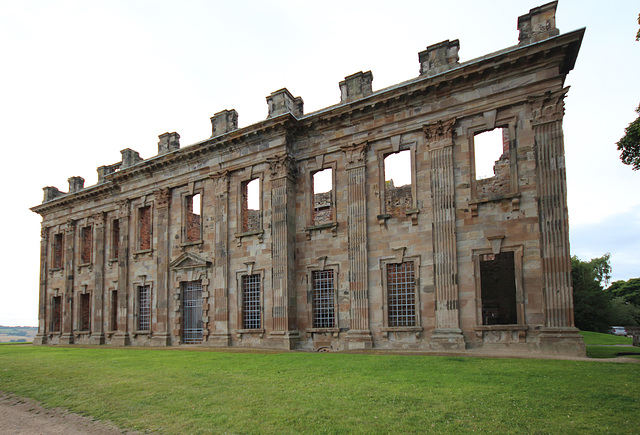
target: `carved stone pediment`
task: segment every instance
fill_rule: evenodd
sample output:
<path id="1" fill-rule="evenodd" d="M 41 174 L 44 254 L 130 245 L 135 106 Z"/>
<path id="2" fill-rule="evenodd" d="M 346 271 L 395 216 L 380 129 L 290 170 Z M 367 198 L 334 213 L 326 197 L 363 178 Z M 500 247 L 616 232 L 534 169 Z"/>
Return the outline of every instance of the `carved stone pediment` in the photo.
<path id="1" fill-rule="evenodd" d="M 170 263 L 170 268 L 174 270 L 184 269 L 205 268 L 209 267 L 211 264 L 211 262 L 193 253 L 185 252 L 177 258 Z"/>

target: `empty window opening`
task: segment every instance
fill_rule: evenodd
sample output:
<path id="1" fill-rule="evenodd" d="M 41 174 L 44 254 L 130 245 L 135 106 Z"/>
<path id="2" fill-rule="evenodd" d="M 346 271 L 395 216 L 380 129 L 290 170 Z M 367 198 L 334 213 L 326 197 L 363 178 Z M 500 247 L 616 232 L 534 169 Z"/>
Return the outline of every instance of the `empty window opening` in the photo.
<path id="1" fill-rule="evenodd" d="M 511 176 L 509 146 L 509 137 L 507 128 L 499 128 L 474 135 L 474 152 L 477 196 L 481 197 L 501 196 L 511 192 Z"/>
<path id="2" fill-rule="evenodd" d="M 514 252 L 506 252 L 495 255 L 491 254 L 481 255 L 480 262 L 481 288 L 482 308 L 482 319 L 484 325 L 492 325 L 517 324 L 516 297 L 515 272 L 514 265 Z"/>
<path id="3" fill-rule="evenodd" d="M 257 231 L 261 229 L 260 194 L 260 178 L 255 178 L 243 184 L 242 212 L 243 232 Z"/>
<path id="4" fill-rule="evenodd" d="M 183 295 L 183 331 L 182 340 L 185 344 L 202 342 L 203 336 L 202 307 L 202 283 L 200 279 L 196 281 L 182 282 L 181 284 Z"/>
<path id="5" fill-rule="evenodd" d="M 202 236 L 201 232 L 202 228 L 201 207 L 201 194 L 200 193 L 192 195 L 186 197 L 186 242 L 193 242 L 200 241 Z"/>
<path id="6" fill-rule="evenodd" d="M 334 279 L 334 270 L 323 270 L 321 271 L 312 271 L 313 325 L 314 328 L 334 328 L 336 324 L 335 319 L 335 302 Z"/>
<path id="7" fill-rule="evenodd" d="M 117 321 L 118 315 L 117 317 L 118 305 L 118 294 L 117 290 L 111 290 L 110 309 L 110 329 L 113 331 L 117 331 L 118 327 L 117 326 Z"/>
<path id="8" fill-rule="evenodd" d="M 387 264 L 387 289 L 388 299 L 387 303 L 388 307 L 388 323 L 390 327 L 397 327 L 416 326 L 415 293 L 415 277 L 414 262 L 408 262 Z"/>
<path id="9" fill-rule="evenodd" d="M 61 296 L 56 296 L 52 298 L 51 311 L 51 332 L 61 332 L 62 314 L 62 300 Z"/>
<path id="10" fill-rule="evenodd" d="M 137 329 L 141 331 L 146 331 L 150 330 L 151 316 L 151 304 L 150 285 L 137 286 L 138 308 L 138 313 Z"/>
<path id="11" fill-rule="evenodd" d="M 242 276 L 243 307 L 243 329 L 260 329 L 262 325 L 261 320 L 261 275 L 256 274 Z"/>
<path id="12" fill-rule="evenodd" d="M 92 227 L 88 226 L 81 229 L 81 264 L 87 264 L 91 262 L 92 240 Z"/>
<path id="13" fill-rule="evenodd" d="M 405 150 L 399 152 L 387 155 L 384 159 L 385 191 L 385 212 L 394 217 L 405 216 L 405 212 L 412 209 L 413 199 L 412 201 L 411 160 L 411 150 Z"/>
<path id="14" fill-rule="evenodd" d="M 333 182 L 333 172 L 331 168 L 327 168 L 313 174 L 313 221 L 315 225 L 333 222 L 333 215 L 332 198 L 333 194 L 332 190 Z"/>
<path id="15" fill-rule="evenodd" d="M 151 248 L 152 229 L 151 220 L 151 206 L 146 206 L 139 209 L 139 250 L 150 250 Z"/>
<path id="16" fill-rule="evenodd" d="M 80 295 L 80 311 L 79 326 L 81 331 L 90 331 L 91 309 L 90 293 L 85 293 Z"/>
<path id="17" fill-rule="evenodd" d="M 115 218 L 112 222 L 112 226 L 111 245 L 112 249 L 111 256 L 112 259 L 118 259 L 119 255 L 119 247 L 120 231 L 119 220 Z"/>
<path id="18" fill-rule="evenodd" d="M 53 268 L 59 269 L 63 267 L 64 249 L 64 241 L 62 232 L 54 235 L 53 258 Z"/>

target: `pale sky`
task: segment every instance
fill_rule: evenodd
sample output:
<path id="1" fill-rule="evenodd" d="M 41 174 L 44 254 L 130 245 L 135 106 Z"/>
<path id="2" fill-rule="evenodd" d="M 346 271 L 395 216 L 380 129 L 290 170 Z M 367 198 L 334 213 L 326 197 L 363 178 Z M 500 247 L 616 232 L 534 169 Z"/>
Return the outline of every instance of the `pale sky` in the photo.
<path id="1" fill-rule="evenodd" d="M 241 128 L 267 117 L 266 95 L 284 87 L 304 100 L 305 114 L 340 102 L 339 82 L 354 72 L 372 70 L 374 91 L 418 76 L 418 52 L 445 39 L 459 39 L 461 63 L 518 43 L 517 17 L 545 2 L 526 0 L 371 1 L 207 1 L 111 0 L 107 1 L 1 0 L 0 5 L 0 112 L 4 168 L 0 175 L 5 198 L 0 225 L 5 230 L 0 257 L 0 325 L 37 325 L 40 217 L 28 209 L 42 202 L 42 186 L 55 186 L 67 192 L 69 176 L 84 176 L 86 186 L 97 183 L 96 167 L 120 161 L 120 149 L 132 148 L 148 159 L 157 153 L 158 134 L 178 131 L 182 148 L 211 136 L 210 116 L 224 109 L 237 109 Z M 640 277 L 640 173 L 621 163 L 615 144 L 637 115 L 634 110 L 640 102 L 640 42 L 635 41 L 640 4 L 636 1 L 610 1 L 560 0 L 556 18 L 561 34 L 584 27 L 588 28 L 574 70 L 569 74 L 564 125 L 572 254 L 587 260 L 611 252 L 614 280 Z"/>

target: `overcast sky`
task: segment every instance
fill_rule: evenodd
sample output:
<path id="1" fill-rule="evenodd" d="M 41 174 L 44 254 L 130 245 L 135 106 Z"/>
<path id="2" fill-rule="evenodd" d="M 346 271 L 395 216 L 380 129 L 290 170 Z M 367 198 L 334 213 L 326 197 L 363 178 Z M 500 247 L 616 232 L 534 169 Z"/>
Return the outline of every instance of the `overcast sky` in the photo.
<path id="1" fill-rule="evenodd" d="M 42 201 L 42 186 L 55 186 L 67 192 L 69 176 L 84 176 L 87 186 L 97 183 L 96 167 L 120 161 L 120 149 L 133 148 L 145 159 L 156 155 L 159 133 L 178 131 L 183 147 L 211 136 L 210 116 L 223 109 L 237 109 L 241 128 L 267 117 L 266 95 L 284 87 L 304 100 L 305 114 L 339 102 L 339 82 L 354 72 L 372 70 L 374 91 L 418 76 L 418 52 L 444 39 L 459 39 L 461 63 L 518 43 L 517 18 L 545 1 L 514 0 L 382 1 L 160 1 L 112 0 L 108 1 L 2 0 L 0 4 L 0 130 L 4 166 L 0 174 L 4 197 L 0 225 L 4 232 L 0 253 L 0 325 L 37 325 L 40 217 L 28 209 Z M 588 28 L 574 70 L 569 74 L 564 123 L 572 253 L 585 260 L 611 252 L 614 280 L 640 277 L 640 173 L 622 164 L 615 144 L 636 115 L 634 110 L 640 102 L 640 42 L 635 42 L 639 1 L 610 1 L 560 0 L 556 23 L 562 34 L 583 27 Z"/>

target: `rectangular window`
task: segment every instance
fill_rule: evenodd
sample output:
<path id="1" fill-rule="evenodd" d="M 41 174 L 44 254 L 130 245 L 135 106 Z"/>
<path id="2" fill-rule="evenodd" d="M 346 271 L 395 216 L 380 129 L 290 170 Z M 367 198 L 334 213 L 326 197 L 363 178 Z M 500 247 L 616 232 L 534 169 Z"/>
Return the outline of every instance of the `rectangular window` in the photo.
<path id="1" fill-rule="evenodd" d="M 250 275 L 242 275 L 242 285 L 243 303 L 242 307 L 243 329 L 259 329 L 262 327 L 261 318 L 261 274 L 254 274 Z"/>
<path id="2" fill-rule="evenodd" d="M 334 270 L 325 270 L 312 271 L 312 287 L 313 309 L 313 328 L 336 328 L 335 309 Z"/>
<path id="3" fill-rule="evenodd" d="M 384 185 L 385 213 L 395 217 L 401 217 L 406 216 L 406 212 L 413 209 L 412 173 L 411 162 L 411 150 L 405 150 L 387 155 L 384 159 Z"/>
<path id="4" fill-rule="evenodd" d="M 92 244 L 92 226 L 88 226 L 81 229 L 81 258 L 80 260 L 81 264 L 88 264 L 91 262 Z"/>
<path id="5" fill-rule="evenodd" d="M 64 239 L 62 233 L 54 234 L 53 257 L 53 268 L 58 269 L 63 267 L 64 249 Z"/>
<path id="6" fill-rule="evenodd" d="M 492 130 L 479 133 L 473 136 L 475 181 L 476 189 L 476 197 L 481 198 L 489 198 L 500 197 L 510 194 L 512 190 L 510 156 L 509 141 L 509 128 L 497 128 Z"/>
<path id="7" fill-rule="evenodd" d="M 80 302 L 79 325 L 81 331 L 90 331 L 91 309 L 91 301 L 89 292 L 84 294 L 80 294 Z"/>
<path id="8" fill-rule="evenodd" d="M 142 251 L 151 249 L 152 231 L 152 225 L 151 206 L 146 206 L 139 208 L 139 250 Z"/>
<path id="9" fill-rule="evenodd" d="M 111 259 L 118 259 L 119 255 L 119 248 L 120 230 L 119 219 L 115 219 L 112 221 L 111 242 Z"/>
<path id="10" fill-rule="evenodd" d="M 497 255 L 491 254 L 485 254 L 480 257 L 481 294 L 482 304 L 482 320 L 484 325 L 496 325 L 517 324 L 516 293 L 516 280 L 515 275 L 514 252 L 503 252 Z"/>
<path id="11" fill-rule="evenodd" d="M 61 300 L 62 300 L 61 296 L 56 296 L 52 298 L 51 309 L 51 332 L 61 332 L 62 314 L 62 304 Z"/>
<path id="12" fill-rule="evenodd" d="M 201 205 L 201 193 L 190 195 L 185 197 L 185 237 L 184 239 L 186 243 L 200 241 L 202 237 L 202 228 Z"/>
<path id="13" fill-rule="evenodd" d="M 313 225 L 319 225 L 328 223 L 332 223 L 334 219 L 333 212 L 333 172 L 331 167 L 314 173 L 312 181 L 313 183 Z"/>
<path id="14" fill-rule="evenodd" d="M 242 232 L 249 232 L 261 230 L 260 190 L 260 178 L 255 178 L 242 184 Z"/>
<path id="15" fill-rule="evenodd" d="M 118 327 L 117 324 L 118 300 L 118 290 L 111 290 L 110 309 L 110 331 L 117 331 Z"/>
<path id="16" fill-rule="evenodd" d="M 146 331 L 150 330 L 151 318 L 151 301 L 150 286 L 148 285 L 137 286 L 138 309 L 137 312 L 138 315 L 137 328 L 140 331 Z"/>
<path id="17" fill-rule="evenodd" d="M 389 327 L 399 327 L 416 326 L 415 281 L 414 261 L 400 263 L 391 263 L 387 264 L 387 290 L 388 322 Z"/>
<path id="18" fill-rule="evenodd" d="M 181 284 L 183 295 L 183 332 L 182 339 L 183 343 L 188 344 L 198 343 L 202 342 L 203 336 L 202 307 L 202 280 L 195 281 L 183 282 Z"/>

